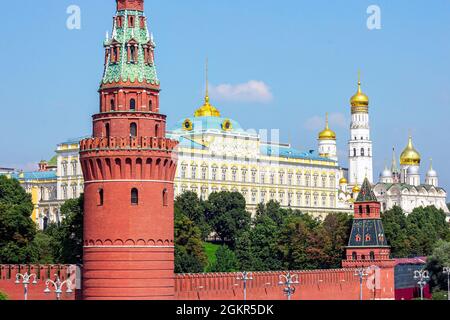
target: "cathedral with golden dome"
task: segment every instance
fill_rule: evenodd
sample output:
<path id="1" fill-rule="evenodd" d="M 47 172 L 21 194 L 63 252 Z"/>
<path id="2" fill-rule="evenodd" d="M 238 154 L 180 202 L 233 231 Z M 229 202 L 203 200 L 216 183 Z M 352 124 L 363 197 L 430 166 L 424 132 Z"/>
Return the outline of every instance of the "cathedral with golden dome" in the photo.
<path id="1" fill-rule="evenodd" d="M 394 150 L 391 168 L 386 165 L 379 177 L 379 181 L 375 182 L 373 178 L 373 149 L 370 134 L 369 109 L 369 97 L 362 91 L 361 83 L 359 79 L 357 93 L 350 99 L 351 111 L 351 117 L 349 147 L 349 160 L 348 179 L 342 178 L 340 182 L 339 199 L 340 203 L 347 203 L 350 207 L 361 190 L 359 184 L 367 178 L 374 186 L 374 191 L 377 198 L 382 204 L 383 211 L 399 206 L 407 213 L 411 213 L 413 209 L 419 207 L 434 206 L 450 215 L 447 205 L 447 192 L 438 185 L 438 176 L 431 163 L 423 181 L 420 173 L 421 155 L 414 146 L 412 136 L 409 137 L 407 145 L 400 156 L 400 168 Z"/>

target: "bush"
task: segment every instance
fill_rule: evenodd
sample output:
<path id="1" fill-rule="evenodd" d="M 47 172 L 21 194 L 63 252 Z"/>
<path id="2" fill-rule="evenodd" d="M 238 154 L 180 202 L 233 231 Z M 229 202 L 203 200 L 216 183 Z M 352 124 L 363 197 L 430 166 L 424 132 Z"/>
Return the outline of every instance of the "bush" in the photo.
<path id="1" fill-rule="evenodd" d="M 1 292 L 0 293 L 0 300 L 8 300 L 8 297 L 5 293 Z"/>

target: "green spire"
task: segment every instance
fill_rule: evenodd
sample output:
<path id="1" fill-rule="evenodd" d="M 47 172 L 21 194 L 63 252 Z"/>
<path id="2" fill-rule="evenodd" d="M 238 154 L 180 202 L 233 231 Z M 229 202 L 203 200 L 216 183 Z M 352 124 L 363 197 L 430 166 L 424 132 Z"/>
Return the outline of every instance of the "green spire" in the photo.
<path id="1" fill-rule="evenodd" d="M 378 201 L 374 193 L 371 185 L 368 179 L 366 177 L 356 200 L 357 204 L 359 202 L 374 202 Z"/>
<path id="2" fill-rule="evenodd" d="M 143 45 L 147 44 L 155 48 L 152 35 L 149 34 L 148 27 L 146 21 L 144 29 L 140 27 L 140 18 L 144 17 L 144 13 L 140 11 L 121 10 L 117 12 L 117 16 L 123 16 L 123 23 L 120 28 L 117 24 L 117 20 L 115 19 L 111 38 L 107 37 L 104 43 L 105 49 L 114 43 L 118 44 L 120 48 L 119 58 L 117 63 L 110 63 L 111 54 L 107 62 L 102 80 L 102 84 L 110 84 L 122 81 L 129 81 L 133 82 L 137 81 L 141 83 L 145 81 L 155 85 L 159 85 L 155 64 L 145 64 Z M 128 63 L 127 58 L 127 43 L 133 39 L 138 44 L 138 58 L 136 63 Z M 129 18 L 132 14 L 135 17 L 133 26 L 129 26 Z"/>

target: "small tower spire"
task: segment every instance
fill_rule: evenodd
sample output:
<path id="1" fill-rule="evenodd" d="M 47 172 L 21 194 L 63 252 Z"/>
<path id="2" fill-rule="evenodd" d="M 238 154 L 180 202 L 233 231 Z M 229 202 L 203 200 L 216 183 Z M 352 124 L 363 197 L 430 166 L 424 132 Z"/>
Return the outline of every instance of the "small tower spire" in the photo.
<path id="1" fill-rule="evenodd" d="M 205 103 L 209 103 L 209 79 L 208 58 L 206 58 L 205 67 L 205 82 L 206 86 L 205 97 Z"/>

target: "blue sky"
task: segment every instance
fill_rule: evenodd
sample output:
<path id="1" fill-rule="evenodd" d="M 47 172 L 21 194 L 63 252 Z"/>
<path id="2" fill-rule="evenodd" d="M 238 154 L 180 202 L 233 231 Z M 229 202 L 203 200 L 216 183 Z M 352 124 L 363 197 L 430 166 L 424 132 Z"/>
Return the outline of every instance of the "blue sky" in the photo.
<path id="1" fill-rule="evenodd" d="M 212 103 L 221 110 L 222 115 L 237 120 L 245 128 L 280 129 L 282 140 L 287 141 L 290 135 L 292 144 L 301 149 L 316 149 L 318 132 L 326 112 L 331 113 L 341 153 L 346 154 L 350 113 L 349 100 L 356 90 L 357 72 L 362 71 L 363 90 L 371 97 L 371 115 L 375 171 L 381 171 L 386 158 L 390 160 L 392 146 L 396 146 L 398 155 L 406 145 L 409 130 L 413 134 L 416 148 L 421 152 L 423 160 L 422 172 L 426 171 L 431 156 L 441 178 L 441 185 L 450 186 L 450 171 L 446 170 L 446 162 L 450 157 L 447 139 L 450 133 L 447 125 L 450 112 L 450 0 L 433 0 L 432 4 L 419 0 L 336 0 L 332 1 L 266 0 L 188 0 L 146 1 L 146 11 L 157 45 L 156 60 L 162 88 L 161 110 L 168 115 L 169 126 L 191 115 L 202 102 L 204 86 L 204 60 L 209 56 L 210 80 L 213 86 Z M 102 45 L 106 30 L 110 32 L 115 8 L 114 0 L 24 0 L 8 2 L 8 15 L 3 16 L 0 34 L 3 45 L 1 51 L 0 102 L 3 120 L 0 127 L 0 165 L 30 169 L 33 163 L 52 156 L 57 143 L 69 138 L 91 134 L 91 115 L 99 109 L 97 91 L 102 72 L 104 55 Z M 370 30 L 366 27 L 367 7 L 373 3 L 381 8 L 382 30 Z M 68 30 L 66 9 L 71 3 L 81 7 L 81 30 Z M 250 88 L 250 96 L 243 96 L 235 90 Z"/>

